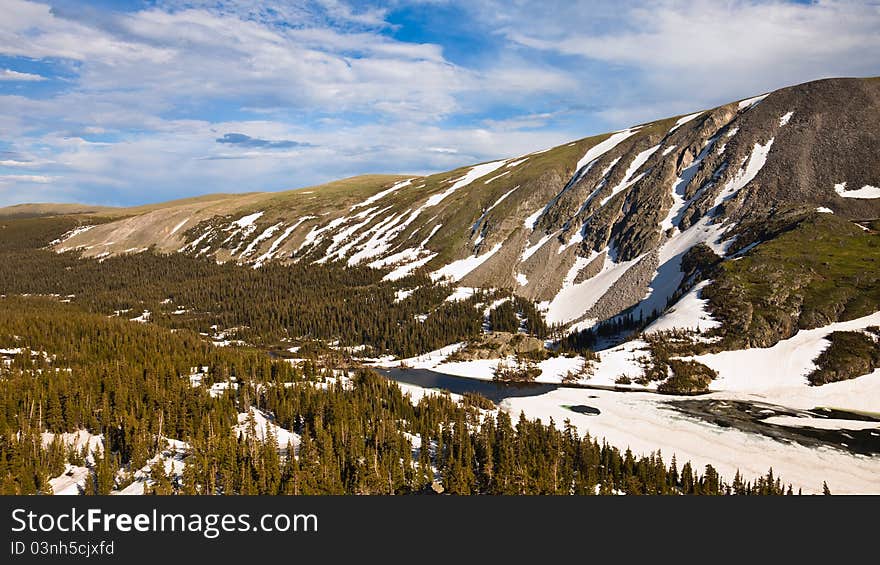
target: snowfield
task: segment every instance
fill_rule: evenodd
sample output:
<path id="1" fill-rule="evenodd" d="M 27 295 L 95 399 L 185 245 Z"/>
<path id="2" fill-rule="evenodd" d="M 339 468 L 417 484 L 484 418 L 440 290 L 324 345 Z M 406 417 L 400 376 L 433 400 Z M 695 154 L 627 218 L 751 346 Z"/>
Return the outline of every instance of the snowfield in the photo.
<path id="1" fill-rule="evenodd" d="M 710 385 L 714 389 L 766 393 L 774 390 L 807 387 L 806 375 L 816 368 L 813 361 L 830 343 L 825 337 L 835 331 L 853 331 L 880 324 L 880 311 L 871 315 L 845 322 L 840 322 L 812 330 L 801 330 L 791 338 L 781 341 L 769 348 L 754 348 L 709 354 L 693 357 L 697 361 L 717 371 L 720 376 Z M 863 396 L 851 399 L 862 406 L 858 409 L 880 411 L 880 396 L 869 399 Z M 828 384 L 815 388 L 822 391 Z M 870 399 L 868 407 L 862 403 Z"/>
<path id="2" fill-rule="evenodd" d="M 567 418 L 583 434 L 587 432 L 621 449 L 629 448 L 639 455 L 661 450 L 666 463 L 675 453 L 679 466 L 690 460 L 697 470 L 710 463 L 729 481 L 738 470 L 746 477 L 764 476 L 770 468 L 787 483 L 791 483 L 795 490 L 802 488 L 804 493 L 821 493 L 824 479 L 835 494 L 869 493 L 880 494 L 880 458 L 858 456 L 830 448 L 810 448 L 794 443 L 785 443 L 760 435 L 714 425 L 685 416 L 669 406 L 663 396 L 642 392 L 617 392 L 561 388 L 543 395 L 506 399 L 500 406 L 516 418 L 523 411 L 529 418 L 538 418 L 547 423 L 552 419 L 555 425 L 561 428 Z M 575 413 L 566 406 L 586 405 L 600 410 L 598 416 Z"/>
<path id="3" fill-rule="evenodd" d="M 709 281 L 702 281 L 684 295 L 662 315 L 648 326 L 645 331 L 647 333 L 677 329 L 696 330 L 702 331 L 718 327 L 720 323 L 713 319 L 706 309 L 707 301 L 699 297 L 701 290 L 711 282 Z"/>

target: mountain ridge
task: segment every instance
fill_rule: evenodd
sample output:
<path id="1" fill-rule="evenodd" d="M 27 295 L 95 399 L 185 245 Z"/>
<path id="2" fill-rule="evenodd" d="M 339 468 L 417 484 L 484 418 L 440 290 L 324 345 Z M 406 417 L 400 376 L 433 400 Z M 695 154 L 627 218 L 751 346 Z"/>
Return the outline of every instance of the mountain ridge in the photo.
<path id="1" fill-rule="evenodd" d="M 291 191 L 210 196 L 120 210 L 121 217 L 73 232 L 55 245 L 56 251 L 80 250 L 86 258 L 143 251 L 182 252 L 260 267 L 266 261 L 359 264 L 387 270 L 390 281 L 420 270 L 459 286 L 506 289 L 540 304 L 548 322 L 576 331 L 626 314 L 642 320 L 658 316 L 690 285 L 681 268 L 682 259 L 697 246 L 707 247 L 723 261 L 742 251 L 735 246 L 739 226 L 761 222 L 787 210 L 828 210 L 847 221 L 867 221 L 880 217 L 880 188 L 880 166 L 874 156 L 880 153 L 880 80 L 874 79 L 821 79 L 689 114 L 646 123 L 514 157 L 425 176 L 369 175 Z"/>

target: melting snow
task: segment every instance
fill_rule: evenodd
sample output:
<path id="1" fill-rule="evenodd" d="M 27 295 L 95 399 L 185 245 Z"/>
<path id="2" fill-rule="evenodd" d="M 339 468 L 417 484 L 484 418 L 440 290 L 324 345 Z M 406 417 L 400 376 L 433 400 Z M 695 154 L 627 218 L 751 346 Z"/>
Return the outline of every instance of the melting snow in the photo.
<path id="1" fill-rule="evenodd" d="M 839 322 L 811 330 L 800 330 L 793 337 L 781 341 L 769 348 L 754 348 L 709 354 L 694 357 L 694 359 L 718 371 L 719 377 L 712 383 L 712 388 L 731 390 L 756 392 L 782 387 L 807 386 L 806 375 L 816 368 L 813 361 L 831 344 L 826 338 L 833 331 L 853 331 L 880 324 L 880 311 L 868 316 L 845 322 Z M 873 406 L 874 412 L 880 405 L 880 395 Z"/>
<path id="2" fill-rule="evenodd" d="M 431 253 L 425 257 L 400 266 L 393 270 L 383 277 L 383 281 L 395 281 L 405 277 L 413 273 L 414 271 L 430 262 L 438 254 L 434 253 Z"/>
<path id="3" fill-rule="evenodd" d="M 675 124 L 669 131 L 668 133 L 672 133 L 681 126 L 703 114 L 705 111 L 701 111 L 683 117 L 678 120 Z"/>
<path id="4" fill-rule="evenodd" d="M 755 143 L 753 150 L 744 169 L 740 169 L 733 178 L 725 186 L 715 199 L 714 205 L 717 206 L 723 202 L 733 197 L 743 188 L 755 178 L 766 162 L 771 147 L 775 138 L 771 138 L 767 143 L 763 145 Z"/>
<path id="5" fill-rule="evenodd" d="M 713 319 L 706 309 L 707 301 L 700 296 L 702 289 L 709 284 L 709 281 L 702 281 L 683 296 L 668 310 L 659 318 L 652 323 L 646 328 L 645 333 L 679 329 L 696 330 L 703 331 L 720 326 L 719 322 Z"/>
<path id="6" fill-rule="evenodd" d="M 444 300 L 448 302 L 455 301 L 461 301 L 466 300 L 470 298 L 476 294 L 477 289 L 469 287 L 456 287 L 452 294 L 451 294 Z"/>
<path id="7" fill-rule="evenodd" d="M 552 238 L 556 235 L 557 231 L 556 233 L 547 234 L 542 237 L 535 245 L 525 248 L 523 252 L 521 257 L 521 261 L 524 262 L 527 260 L 542 247 Z"/>
<path id="8" fill-rule="evenodd" d="M 286 451 L 288 445 L 292 446 L 296 451 L 301 440 L 299 435 L 277 425 L 272 421 L 272 417 L 267 413 L 261 410 L 251 407 L 247 412 L 239 413 L 238 418 L 238 425 L 234 427 L 235 433 L 247 436 L 249 432 L 249 418 L 253 418 L 256 440 L 265 441 L 269 433 L 275 436 L 280 451 Z"/>
<path id="9" fill-rule="evenodd" d="M 747 108 L 750 109 L 755 106 L 763 100 L 769 93 L 740 101 L 738 105 L 738 111 L 740 111 Z"/>
<path id="10" fill-rule="evenodd" d="M 684 198 L 687 189 L 693 178 L 699 170 L 703 161 L 713 147 L 717 137 L 713 137 L 708 140 L 706 144 L 694 161 L 686 168 L 682 171 L 672 186 L 671 194 L 673 203 L 665 219 L 661 221 L 661 228 L 664 232 L 674 227 L 677 227 L 681 220 L 681 215 L 689 203 Z"/>
<path id="11" fill-rule="evenodd" d="M 257 245 L 270 237 L 279 229 L 282 224 L 280 222 L 267 228 L 250 243 L 241 254 L 240 257 L 244 258 L 254 251 Z"/>
<path id="12" fill-rule="evenodd" d="M 817 212 L 824 213 L 833 213 L 833 210 L 830 209 L 826 207 L 817 207 L 816 210 Z"/>
<path id="13" fill-rule="evenodd" d="M 781 127 L 787 125 L 789 122 L 794 113 L 793 111 L 790 111 L 779 118 L 779 126 Z"/>
<path id="14" fill-rule="evenodd" d="M 258 212 L 244 216 L 238 220 L 232 222 L 232 225 L 241 228 L 245 228 L 253 225 L 259 218 L 263 216 L 264 212 L 260 211 Z"/>
<path id="15" fill-rule="evenodd" d="M 640 180 L 644 175 L 644 173 L 640 174 L 634 178 L 632 176 L 660 147 L 660 145 L 656 145 L 639 153 L 634 159 L 626 171 L 623 180 L 613 188 L 610 195 L 600 201 L 600 206 L 604 206 L 609 201 L 618 193 L 628 188 Z"/>
<path id="16" fill-rule="evenodd" d="M 580 283 L 572 284 L 579 270 L 590 261 L 586 258 L 579 258 L 566 277 L 563 288 L 551 301 L 546 316 L 547 322 L 551 324 L 572 322 L 583 316 L 617 281 L 628 269 L 640 260 L 641 256 L 633 260 L 617 263 L 611 260 L 606 252 L 602 271 L 596 275 Z"/>
<path id="17" fill-rule="evenodd" d="M 582 158 L 578 161 L 575 172 L 580 173 L 582 168 L 594 162 L 598 158 L 611 150 L 623 141 L 636 133 L 640 128 L 636 127 L 620 131 L 613 134 L 601 142 L 590 148 Z M 578 175 L 578 179 L 586 171 Z"/>
<path id="18" fill-rule="evenodd" d="M 356 208 L 368 206 L 396 191 L 410 185 L 414 179 L 408 179 L 396 183 L 389 188 L 374 195 L 362 202 L 352 206 L 350 210 L 355 210 Z"/>
<path id="19" fill-rule="evenodd" d="M 418 287 L 411 289 L 397 290 L 395 293 L 395 297 L 394 302 L 397 303 L 402 301 L 406 299 L 410 296 L 416 291 Z"/>
<path id="20" fill-rule="evenodd" d="M 455 281 L 459 281 L 490 258 L 501 249 L 502 244 L 498 243 L 490 250 L 482 255 L 469 257 L 456 261 L 445 266 L 431 274 L 431 278 L 436 281 L 445 278 L 449 278 Z"/>
<path id="21" fill-rule="evenodd" d="M 524 227 L 529 230 L 534 230 L 535 225 L 540 218 L 546 208 L 547 207 L 543 207 L 537 211 L 529 216 L 524 220 Z"/>
<path id="22" fill-rule="evenodd" d="M 294 224 L 290 226 L 273 242 L 268 251 L 261 256 L 255 261 L 254 266 L 255 268 L 259 268 L 267 260 L 272 258 L 283 241 L 285 241 L 292 233 L 292 232 L 304 222 L 310 219 L 315 219 L 317 216 L 305 216 L 297 220 Z"/>
<path id="23" fill-rule="evenodd" d="M 473 167 L 462 177 L 457 180 L 450 188 L 443 192 L 432 196 L 427 200 L 423 208 L 434 206 L 438 204 L 460 188 L 468 185 L 474 181 L 493 172 L 505 164 L 507 161 L 503 160 L 483 164 Z"/>
<path id="24" fill-rule="evenodd" d="M 846 182 L 842 182 L 834 185 L 835 192 L 842 197 L 847 198 L 872 199 L 880 198 L 880 188 L 874 186 L 868 185 L 863 186 L 862 189 L 845 191 Z"/>
<path id="25" fill-rule="evenodd" d="M 69 231 L 64 234 L 59 238 L 50 242 L 50 245 L 57 245 L 66 241 L 76 236 L 86 232 L 98 226 L 95 225 L 88 225 L 86 226 L 81 226 Z M 59 249 L 59 253 L 68 250 L 68 248 Z"/>
<path id="26" fill-rule="evenodd" d="M 505 171 L 498 175 L 493 177 L 488 180 L 484 181 L 484 184 L 488 184 L 511 173 L 513 171 Z"/>
<path id="27" fill-rule="evenodd" d="M 133 318 L 129 320 L 132 321 L 140 323 L 145 323 L 149 322 L 151 316 L 151 312 L 147 310 L 144 310 L 140 317 Z"/>

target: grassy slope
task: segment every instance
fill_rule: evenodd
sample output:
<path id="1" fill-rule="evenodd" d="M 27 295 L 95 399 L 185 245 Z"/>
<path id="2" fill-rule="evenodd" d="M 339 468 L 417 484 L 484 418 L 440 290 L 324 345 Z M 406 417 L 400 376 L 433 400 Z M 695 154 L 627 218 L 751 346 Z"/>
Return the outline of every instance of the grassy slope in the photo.
<path id="1" fill-rule="evenodd" d="M 880 310 L 880 236 L 875 232 L 866 232 L 856 225 L 832 214 L 812 214 L 771 240 L 763 243 L 741 258 L 723 262 L 719 271 L 713 275 L 714 282 L 703 290 L 703 297 L 708 298 L 712 314 L 724 324 L 720 332 L 724 337 L 723 344 L 727 347 L 766 347 L 791 336 L 799 330 L 820 327 L 836 321 L 851 320 Z"/>

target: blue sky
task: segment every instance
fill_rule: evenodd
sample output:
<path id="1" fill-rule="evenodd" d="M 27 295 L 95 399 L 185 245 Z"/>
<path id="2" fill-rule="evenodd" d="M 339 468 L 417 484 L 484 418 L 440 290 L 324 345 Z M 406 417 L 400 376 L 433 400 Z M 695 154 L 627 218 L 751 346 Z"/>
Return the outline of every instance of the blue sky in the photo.
<path id="1" fill-rule="evenodd" d="M 828 76 L 880 76 L 880 6 L 875 2 L 651 1 L 393 0 L 389 2 L 212 0 L 43 0 L 0 0 L 0 205 L 47 201 L 131 205 L 207 193 L 290 189 L 357 174 L 383 172 L 419 173 L 446 170 L 499 157 L 513 156 L 652 119 L 690 112 L 791 84 Z"/>

